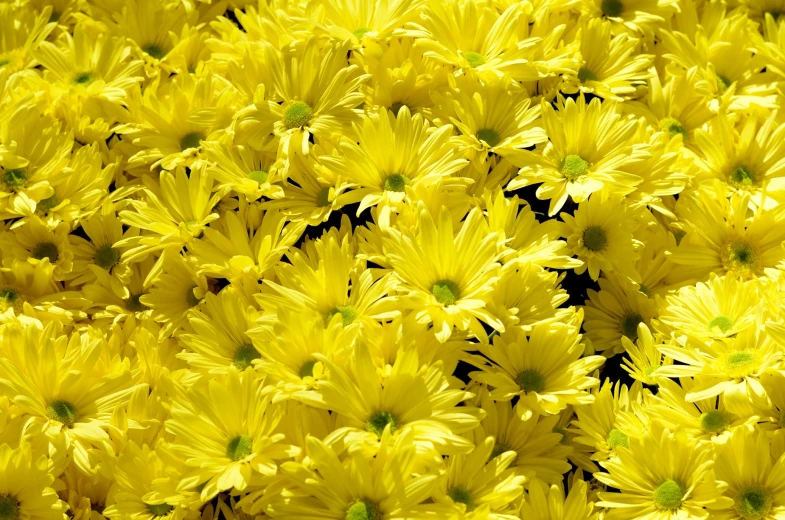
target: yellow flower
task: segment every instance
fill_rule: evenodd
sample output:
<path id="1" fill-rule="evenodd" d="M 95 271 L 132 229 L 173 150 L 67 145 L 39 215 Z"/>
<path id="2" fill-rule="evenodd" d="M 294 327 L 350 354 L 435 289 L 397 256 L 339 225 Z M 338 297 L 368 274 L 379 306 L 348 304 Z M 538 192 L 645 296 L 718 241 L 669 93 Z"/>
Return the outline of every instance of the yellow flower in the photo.
<path id="1" fill-rule="evenodd" d="M 37 457 L 34 461 L 30 444 L 23 444 L 13 450 L 9 444 L 3 444 L 0 448 L 0 465 L 3 469 L 0 481 L 0 510 L 5 518 L 12 520 L 24 519 L 37 520 L 63 520 L 67 518 L 65 512 L 68 508 L 67 504 L 59 499 L 56 491 L 52 488 L 54 476 L 47 471 L 47 460 L 46 456 Z"/>
<path id="2" fill-rule="evenodd" d="M 11 74 L 21 70 L 32 68 L 35 64 L 33 53 L 55 27 L 56 23 L 51 23 L 52 7 L 48 6 L 38 12 L 12 3 L 5 3 L 0 6 L 0 33 L 6 35 L 0 43 L 0 67 Z"/>

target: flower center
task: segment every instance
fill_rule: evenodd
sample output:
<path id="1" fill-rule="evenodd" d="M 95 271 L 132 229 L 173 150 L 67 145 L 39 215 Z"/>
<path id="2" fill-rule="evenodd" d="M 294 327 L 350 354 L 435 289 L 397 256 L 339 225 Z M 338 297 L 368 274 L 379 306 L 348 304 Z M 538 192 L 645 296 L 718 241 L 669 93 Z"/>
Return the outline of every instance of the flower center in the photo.
<path id="1" fill-rule="evenodd" d="M 656 506 L 662 510 L 669 510 L 678 509 L 681 505 L 685 490 L 684 486 L 673 480 L 669 479 L 661 483 L 654 491 L 653 496 L 653 500 Z"/>
<path id="2" fill-rule="evenodd" d="M 733 326 L 733 322 L 728 316 L 719 315 L 714 318 L 708 323 L 708 327 L 711 332 L 715 327 L 719 329 L 722 333 L 726 333 Z"/>
<path id="3" fill-rule="evenodd" d="M 484 128 L 477 131 L 477 137 L 480 141 L 484 141 L 489 147 L 494 147 L 499 143 L 501 139 L 498 133 L 494 129 Z"/>
<path id="4" fill-rule="evenodd" d="M 398 114 L 401 109 L 405 106 L 406 106 L 406 104 L 400 101 L 396 101 L 392 103 L 390 107 L 390 111 L 397 117 Z"/>
<path id="5" fill-rule="evenodd" d="M 751 352 L 745 351 L 736 351 L 729 354 L 724 363 L 725 372 L 732 377 L 736 378 L 740 378 L 750 374 L 754 369 L 756 362 L 755 357 Z"/>
<path id="6" fill-rule="evenodd" d="M 95 264 L 104 269 L 109 270 L 119 262 L 120 252 L 110 245 L 105 245 L 96 249 L 95 256 Z"/>
<path id="7" fill-rule="evenodd" d="M 316 360 L 309 360 L 304 363 L 300 368 L 298 374 L 300 378 L 313 377 L 313 369 L 317 362 Z"/>
<path id="8" fill-rule="evenodd" d="M 490 460 L 491 460 L 508 451 L 512 451 L 510 447 L 506 444 L 502 442 L 498 442 L 498 438 L 495 444 L 490 456 Z"/>
<path id="9" fill-rule="evenodd" d="M 252 440 L 249 436 L 241 435 L 230 440 L 227 445 L 226 454 L 227 457 L 234 461 L 238 461 L 243 459 L 252 453 L 253 444 Z"/>
<path id="10" fill-rule="evenodd" d="M 592 251 L 599 251 L 603 249 L 607 243 L 607 236 L 604 230 L 598 226 L 588 226 L 583 233 L 583 241 L 585 246 Z"/>
<path id="11" fill-rule="evenodd" d="M 163 58 L 166 54 L 163 48 L 155 44 L 151 44 L 142 48 L 143 51 L 153 58 L 159 60 Z"/>
<path id="12" fill-rule="evenodd" d="M 471 67 L 474 68 L 484 64 L 485 62 L 484 58 L 478 53 L 472 51 L 468 51 L 463 54 Z"/>
<path id="13" fill-rule="evenodd" d="M 772 500 L 771 493 L 761 487 L 756 486 L 745 489 L 738 494 L 735 500 L 735 508 L 738 514 L 745 520 L 761 520 L 767 516 L 772 506 Z"/>
<path id="14" fill-rule="evenodd" d="M 455 503 L 460 503 L 465 505 L 468 512 L 474 509 L 474 506 L 471 494 L 467 490 L 457 487 L 455 487 L 449 490 L 448 495 Z"/>
<path id="15" fill-rule="evenodd" d="M 197 286 L 194 285 L 187 290 L 186 295 L 186 302 L 189 307 L 194 307 L 200 303 L 200 299 L 195 296 L 194 291 Z"/>
<path id="16" fill-rule="evenodd" d="M 730 87 L 733 82 L 727 77 L 721 74 L 717 74 L 717 86 L 720 93 L 723 93 Z"/>
<path id="17" fill-rule="evenodd" d="M 309 123 L 313 116 L 312 108 L 306 103 L 298 101 L 293 103 L 285 110 L 284 117 L 284 124 L 288 129 L 301 128 Z"/>
<path id="18" fill-rule="evenodd" d="M 169 513 L 173 508 L 173 506 L 165 503 L 161 504 L 149 504 L 145 503 L 149 512 L 154 516 L 163 516 Z"/>
<path id="19" fill-rule="evenodd" d="M 623 9 L 623 5 L 621 1 L 617 0 L 603 0 L 601 4 L 601 10 L 604 15 L 608 17 L 618 17 L 622 13 Z"/>
<path id="20" fill-rule="evenodd" d="M 77 84 L 87 84 L 93 82 L 93 77 L 92 73 L 88 72 L 79 72 L 74 77 L 73 82 Z"/>
<path id="21" fill-rule="evenodd" d="M 623 317 L 620 321 L 620 329 L 623 335 L 627 337 L 633 342 L 637 340 L 638 336 L 638 326 L 643 320 L 642 316 L 636 313 L 632 313 Z"/>
<path id="22" fill-rule="evenodd" d="M 55 421 L 59 422 L 68 427 L 72 427 L 77 417 L 77 413 L 74 405 L 67 401 L 63 400 L 54 400 L 47 408 L 47 417 Z"/>
<path id="23" fill-rule="evenodd" d="M 405 186 L 410 184 L 410 180 L 407 176 L 400 174 L 394 174 L 387 176 L 384 182 L 384 191 L 405 192 Z"/>
<path id="24" fill-rule="evenodd" d="M 205 139 L 205 135 L 200 132 L 191 132 L 183 136 L 180 141 L 180 145 L 181 151 L 185 151 L 191 148 L 196 148 L 200 146 L 200 142 Z"/>
<path id="25" fill-rule="evenodd" d="M 565 155 L 560 167 L 560 171 L 565 178 L 569 181 L 576 181 L 578 178 L 587 174 L 589 169 L 589 163 L 578 155 Z"/>
<path id="26" fill-rule="evenodd" d="M 21 310 L 23 300 L 21 292 L 11 287 L 0 288 L 0 311 L 4 311 L 9 308 L 13 308 L 16 310 Z"/>
<path id="27" fill-rule="evenodd" d="M 248 174 L 248 179 L 255 181 L 260 185 L 266 183 L 268 179 L 268 173 L 263 170 L 254 170 Z"/>
<path id="28" fill-rule="evenodd" d="M 721 260 L 726 270 L 731 271 L 750 271 L 754 266 L 757 259 L 757 255 L 753 247 L 749 244 L 745 242 L 736 240 L 725 245 L 721 252 Z"/>
<path id="29" fill-rule="evenodd" d="M 35 258 L 39 260 L 46 258 L 51 262 L 49 263 L 54 263 L 58 260 L 59 256 L 59 252 L 57 247 L 54 243 L 48 242 L 43 242 L 38 244 L 33 248 L 32 255 Z"/>
<path id="30" fill-rule="evenodd" d="M 619 447 L 629 448 L 629 437 L 623 432 L 615 428 L 610 430 L 607 436 L 607 442 L 610 449 L 613 450 Z"/>
<path id="31" fill-rule="evenodd" d="M 434 283 L 432 287 L 432 294 L 436 297 L 437 302 L 445 306 L 453 305 L 460 297 L 460 292 L 457 284 L 450 280 L 440 280 Z"/>
<path id="32" fill-rule="evenodd" d="M 366 420 L 366 430 L 377 435 L 377 436 L 381 437 L 387 425 L 390 425 L 390 432 L 392 433 L 396 431 L 398 427 L 397 421 L 394 415 L 388 411 L 376 411 Z"/>
<path id="33" fill-rule="evenodd" d="M 588 69 L 584 68 L 580 68 L 577 75 L 578 79 L 581 83 L 585 83 L 588 81 L 597 81 L 598 77 L 593 72 Z"/>
<path id="34" fill-rule="evenodd" d="M 129 295 L 130 296 L 125 300 L 126 308 L 133 312 L 140 312 L 145 310 L 148 307 L 139 301 L 143 293 Z"/>
<path id="35" fill-rule="evenodd" d="M 683 124 L 682 124 L 677 120 L 670 117 L 662 119 L 659 123 L 659 129 L 662 131 L 667 131 L 671 137 L 675 137 L 677 134 L 681 134 L 686 140 L 687 135 L 687 131 Z"/>
<path id="36" fill-rule="evenodd" d="M 37 203 L 36 208 L 39 212 L 44 213 L 50 210 L 56 206 L 60 203 L 59 199 L 56 193 L 51 196 L 47 198 L 43 199 Z"/>
<path id="37" fill-rule="evenodd" d="M 18 189 L 22 187 L 26 184 L 27 178 L 26 171 L 22 168 L 17 169 L 12 169 L 6 170 L 3 174 L 3 182 L 7 188 L 12 189 Z"/>
<path id="38" fill-rule="evenodd" d="M 241 370 L 245 370 L 247 367 L 252 366 L 252 361 L 261 357 L 260 353 L 250 344 L 243 344 L 236 349 L 234 357 L 234 365 Z"/>
<path id="39" fill-rule="evenodd" d="M 19 520 L 20 514 L 19 502 L 12 496 L 3 493 L 0 497 L 0 520 Z"/>
<path id="40" fill-rule="evenodd" d="M 723 432 L 727 428 L 731 421 L 731 418 L 729 413 L 719 410 L 712 410 L 701 414 L 700 424 L 702 432 L 716 434 Z"/>
<path id="41" fill-rule="evenodd" d="M 362 27 L 362 28 L 355 29 L 352 33 L 358 40 L 362 38 L 365 34 L 371 31 L 371 29 L 366 27 Z"/>
<path id="42" fill-rule="evenodd" d="M 373 502 L 369 500 L 358 500 L 351 505 L 347 511 L 345 516 L 345 520 L 382 520 L 383 515 L 378 506 Z"/>
<path id="43" fill-rule="evenodd" d="M 532 392 L 542 392 L 545 388 L 545 378 L 539 371 L 530 369 L 521 372 L 516 376 L 516 380 L 521 390 L 527 393 Z"/>
<path id="44" fill-rule="evenodd" d="M 340 314 L 342 318 L 342 322 L 344 326 L 347 326 L 354 322 L 357 317 L 357 312 L 355 308 L 351 306 L 338 306 L 332 310 L 327 313 L 326 320 L 328 324 L 336 314 Z"/>
<path id="45" fill-rule="evenodd" d="M 330 193 L 330 187 L 325 187 L 320 190 L 316 197 L 315 203 L 319 207 L 325 207 L 330 205 L 329 195 Z"/>
<path id="46" fill-rule="evenodd" d="M 752 169 L 745 166 L 737 166 L 730 172 L 729 179 L 730 184 L 737 188 L 742 189 L 748 188 L 757 185 L 757 177 Z"/>

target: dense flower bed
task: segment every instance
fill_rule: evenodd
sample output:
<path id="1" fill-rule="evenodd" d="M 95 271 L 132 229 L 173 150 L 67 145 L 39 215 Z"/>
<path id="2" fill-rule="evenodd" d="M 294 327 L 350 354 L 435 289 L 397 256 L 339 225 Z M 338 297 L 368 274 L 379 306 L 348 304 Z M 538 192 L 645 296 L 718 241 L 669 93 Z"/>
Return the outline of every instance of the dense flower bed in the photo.
<path id="1" fill-rule="evenodd" d="M 785 519 L 785 114 L 785 0 L 275 0 L 11 0 L 0 9 L 0 520 L 240 520 L 261 519 L 409 520 Z"/>

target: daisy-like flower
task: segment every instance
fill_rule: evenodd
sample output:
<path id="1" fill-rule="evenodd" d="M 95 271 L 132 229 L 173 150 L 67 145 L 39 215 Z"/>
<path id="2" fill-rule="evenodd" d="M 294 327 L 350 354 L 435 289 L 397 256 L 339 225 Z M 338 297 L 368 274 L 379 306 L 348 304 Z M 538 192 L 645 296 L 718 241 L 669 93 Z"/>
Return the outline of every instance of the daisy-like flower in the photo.
<path id="1" fill-rule="evenodd" d="M 54 28 L 56 24 L 50 22 L 52 7 L 48 6 L 38 12 L 12 3 L 5 3 L 0 6 L 0 32 L 8 36 L 0 42 L 0 68 L 11 74 L 34 66 L 33 54 L 42 41 L 44 41 Z"/>
<path id="2" fill-rule="evenodd" d="M 270 404 L 270 398 L 264 395 L 262 382 L 250 368 L 241 373 L 235 370 L 228 371 L 225 379 L 202 378 L 183 396 L 174 401 L 170 418 L 166 423 L 166 428 L 174 437 L 171 446 L 172 451 L 182 457 L 189 468 L 188 474 L 193 485 L 204 484 L 200 491 L 202 502 L 206 502 L 222 491 L 234 489 L 242 492 L 255 477 L 274 477 L 277 472 L 277 461 L 298 454 L 299 448 L 283 443 L 284 434 L 274 432 L 283 412 L 281 406 Z"/>
<path id="3" fill-rule="evenodd" d="M 3 264 L 9 268 L 15 260 L 27 261 L 35 265 L 42 262 L 46 262 L 53 267 L 52 272 L 55 280 L 62 280 L 67 277 L 72 269 L 74 256 L 68 237 L 69 225 L 62 222 L 53 229 L 49 229 L 37 216 L 33 216 L 10 231 L 0 235 L 0 242 L 5 250 L 10 254 L 3 259 Z"/>
<path id="4" fill-rule="evenodd" d="M 633 281 L 640 281 L 640 276 L 634 268 L 634 262 L 638 257 L 637 251 L 643 244 L 633 238 L 633 233 L 638 225 L 635 212 L 629 209 L 617 198 L 602 199 L 601 194 L 595 194 L 586 201 L 580 204 L 574 214 L 561 213 L 560 216 L 563 221 L 562 236 L 566 238 L 568 246 L 583 264 L 574 270 L 579 274 L 588 271 L 591 278 L 597 281 L 601 271 L 606 274 L 612 273 L 627 277 Z"/>
<path id="5" fill-rule="evenodd" d="M 284 196 L 284 191 L 279 184 L 279 177 L 278 168 L 275 163 L 275 155 L 267 151 L 257 151 L 242 145 L 229 147 L 222 143 L 214 141 L 205 141 L 202 146 L 205 152 L 206 159 L 211 163 L 206 170 L 221 184 L 228 190 L 245 195 L 251 200 L 256 200 L 262 197 L 277 199 Z"/>
<path id="6" fill-rule="evenodd" d="M 642 180 L 639 176 L 625 172 L 623 168 L 647 158 L 647 146 L 633 143 L 632 139 L 639 123 L 633 118 L 621 115 L 616 102 L 607 101 L 601 104 L 599 99 L 594 99 L 587 103 L 581 94 L 577 102 L 571 98 L 559 98 L 557 108 L 546 102 L 542 101 L 542 123 L 550 141 L 533 151 L 521 150 L 507 156 L 512 163 L 521 168 L 517 176 L 508 185 L 506 189 L 511 190 L 540 183 L 536 193 L 538 200 L 550 200 L 549 216 L 556 214 L 570 197 L 574 202 L 584 202 L 591 194 L 606 188 L 620 195 L 630 193 Z"/>
<path id="7" fill-rule="evenodd" d="M 659 351 L 658 347 L 663 344 L 662 334 L 653 334 L 645 323 L 641 322 L 637 326 L 636 341 L 632 341 L 626 336 L 621 336 L 621 345 L 627 355 L 623 360 L 622 368 L 629 373 L 632 378 L 648 386 L 657 386 L 663 378 L 655 376 L 653 372 L 661 366 L 669 365 L 673 363 L 671 359 L 665 356 Z"/>
<path id="8" fill-rule="evenodd" d="M 595 478 L 620 492 L 599 492 L 599 506 L 608 508 L 605 518 L 609 520 L 622 519 L 648 518 L 652 520 L 668 520 L 679 516 L 704 519 L 710 518 L 713 512 L 724 508 L 731 502 L 720 494 L 728 487 L 724 482 L 716 480 L 712 469 L 713 463 L 711 446 L 692 443 L 683 429 L 671 430 L 656 425 L 638 438 L 629 438 L 629 448 L 618 449 L 615 457 L 600 463 L 607 472 L 595 473 Z"/>
<path id="9" fill-rule="evenodd" d="M 533 479 L 527 483 L 527 492 L 520 513 L 522 520 L 597 520 L 600 513 L 596 510 L 593 502 L 588 499 L 588 485 L 577 474 L 582 472 L 576 472 L 576 477 L 572 478 L 570 487 L 566 497 L 563 485 L 557 484 L 548 485 L 540 479 Z"/>
<path id="10" fill-rule="evenodd" d="M 0 445 L 0 465 L 3 469 L 0 481 L 0 510 L 4 519 L 11 520 L 29 519 L 34 520 L 63 520 L 67 518 L 65 512 L 68 508 L 67 503 L 61 501 L 53 487 L 54 476 L 47 469 L 47 459 L 45 455 L 34 458 L 31 445 L 25 442 L 13 450 L 9 444 Z"/>
<path id="11" fill-rule="evenodd" d="M 534 326 L 529 333 L 509 332 L 494 337 L 492 344 L 479 346 L 480 352 L 492 361 L 493 365 L 477 364 L 483 371 L 470 373 L 472 378 L 491 387 L 490 395 L 493 400 L 506 401 L 517 397 L 516 411 L 523 420 L 527 420 L 534 414 L 556 414 L 570 405 L 590 404 L 594 399 L 587 390 L 599 383 L 598 379 L 588 376 L 606 361 L 602 356 L 581 357 L 584 352 L 577 329 L 573 326 L 555 324 Z"/>
<path id="12" fill-rule="evenodd" d="M 653 56 L 637 53 L 639 41 L 627 34 L 611 35 L 612 22 L 595 17 L 581 27 L 579 36 L 582 64 L 575 76 L 566 76 L 562 90 L 566 93 L 575 93 L 594 94 L 604 99 L 621 101 L 635 96 L 652 74 L 647 70 L 651 64 Z M 607 3 L 619 0 L 606 0 Z"/>
<path id="13" fill-rule="evenodd" d="M 489 314 L 485 308 L 500 274 L 499 258 L 501 253 L 501 240 L 498 234 L 489 230 L 487 223 L 478 210 L 472 210 L 463 222 L 459 231 L 455 235 L 451 214 L 443 206 L 436 223 L 424 207 L 419 210 L 418 230 L 388 228 L 388 232 L 383 241 L 385 255 L 400 282 L 401 304 L 416 310 L 416 321 L 423 324 L 432 323 L 437 338 L 442 342 L 448 340 L 456 326 L 459 331 L 469 330 L 479 339 L 486 339 L 487 335 L 480 322 L 484 322 L 500 332 L 504 330 L 502 323 L 495 317 Z"/>
<path id="14" fill-rule="evenodd" d="M 651 34 L 657 25 L 663 23 L 680 10 L 679 5 L 675 0 L 582 0 L 582 9 L 584 14 L 591 17 L 604 17 L 613 22 L 616 32 L 627 31 L 637 36 Z"/>
<path id="15" fill-rule="evenodd" d="M 321 28 L 334 38 L 341 40 L 353 40 L 360 42 L 367 38 L 374 41 L 383 41 L 392 36 L 395 30 L 403 26 L 408 22 L 417 19 L 423 0 L 394 0 L 390 2 L 383 2 L 379 0 L 329 0 L 323 4 L 323 12 L 316 16 L 317 27 Z"/>

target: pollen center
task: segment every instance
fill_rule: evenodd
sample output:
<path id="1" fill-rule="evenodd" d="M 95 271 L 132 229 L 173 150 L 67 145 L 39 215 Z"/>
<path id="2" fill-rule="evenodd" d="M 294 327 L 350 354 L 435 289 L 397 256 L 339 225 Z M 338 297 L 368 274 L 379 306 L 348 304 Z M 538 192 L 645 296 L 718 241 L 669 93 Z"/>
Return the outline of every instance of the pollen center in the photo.
<path id="1" fill-rule="evenodd" d="M 54 400 L 47 408 L 47 414 L 48 418 L 59 422 L 68 427 L 72 427 L 77 417 L 76 408 L 70 402 L 63 400 Z"/>
<path id="2" fill-rule="evenodd" d="M 163 58 L 166 54 L 163 48 L 155 44 L 151 44 L 146 46 L 141 49 L 150 56 L 155 59 L 159 60 Z"/>
<path id="3" fill-rule="evenodd" d="M 300 378 L 313 377 L 313 369 L 317 362 L 316 360 L 309 360 L 304 363 L 300 368 L 298 374 Z"/>
<path id="4" fill-rule="evenodd" d="M 713 330 L 716 326 L 722 333 L 725 333 L 733 327 L 733 322 L 728 316 L 719 315 L 712 319 L 708 324 L 709 330 Z"/>
<path id="5" fill-rule="evenodd" d="M 437 302 L 445 306 L 453 305 L 460 297 L 460 292 L 457 284 L 450 280 L 440 280 L 434 283 L 432 287 L 432 294 L 436 297 Z"/>
<path id="6" fill-rule="evenodd" d="M 577 75 L 578 79 L 581 83 L 585 83 L 588 81 L 597 81 L 598 79 L 595 73 L 594 73 L 588 69 L 584 68 L 580 68 Z"/>
<path id="7" fill-rule="evenodd" d="M 40 213 L 45 213 L 55 207 L 60 203 L 59 199 L 56 193 L 51 196 L 41 200 L 37 203 L 36 207 L 37 211 L 42 212 Z"/>
<path id="8" fill-rule="evenodd" d="M 757 185 L 757 177 L 752 169 L 745 166 L 736 166 L 731 172 L 729 176 L 729 181 L 735 188 L 744 189 Z"/>
<path id="9" fill-rule="evenodd" d="M 592 251 L 599 251 L 603 249 L 607 243 L 607 236 L 604 230 L 598 226 L 588 226 L 583 233 L 583 241 L 585 246 Z"/>
<path id="10" fill-rule="evenodd" d="M 632 313 L 623 317 L 620 321 L 620 329 L 623 335 L 630 339 L 633 342 L 637 340 L 638 336 L 638 326 L 643 320 L 642 316 L 636 313 Z"/>
<path id="11" fill-rule="evenodd" d="M 298 101 L 293 103 L 285 110 L 284 117 L 284 124 L 288 129 L 301 128 L 309 123 L 313 116 L 312 108 L 306 103 Z"/>
<path id="12" fill-rule="evenodd" d="M 173 508 L 173 506 L 165 503 L 161 504 L 145 504 L 149 512 L 154 516 L 163 516 L 169 513 Z"/>
<path id="13" fill-rule="evenodd" d="M 241 435 L 230 440 L 227 445 L 226 454 L 227 457 L 234 461 L 238 461 L 243 459 L 252 453 L 253 444 L 252 440 L 249 436 Z"/>
<path id="14" fill-rule="evenodd" d="M 725 245 L 721 252 L 721 260 L 726 270 L 731 271 L 749 271 L 754 267 L 757 257 L 755 250 L 751 245 L 743 241 L 734 241 Z"/>
<path id="15" fill-rule="evenodd" d="M 493 129 L 485 128 L 477 131 L 477 137 L 480 141 L 484 141 L 489 147 L 493 147 L 497 145 L 501 140 L 500 135 Z"/>
<path id="16" fill-rule="evenodd" d="M 366 27 L 362 27 L 362 28 L 355 29 L 352 33 L 358 40 L 362 38 L 365 34 L 371 31 L 371 29 Z"/>
<path id="17" fill-rule="evenodd" d="M 125 301 L 126 307 L 129 310 L 133 312 L 139 312 L 143 311 L 148 308 L 144 304 L 140 302 L 140 298 L 144 295 L 142 293 L 130 295 Z"/>
<path id="18" fill-rule="evenodd" d="M 192 286 L 187 290 L 186 295 L 186 301 L 189 307 L 194 307 L 200 303 L 200 299 L 196 297 L 194 293 L 194 289 L 196 289 L 196 286 Z"/>
<path id="19" fill-rule="evenodd" d="M 763 488 L 757 486 L 744 489 L 737 496 L 735 500 L 735 508 L 738 514 L 745 520 L 761 520 L 767 516 L 772 506 L 772 497 L 770 492 Z"/>
<path id="20" fill-rule="evenodd" d="M 316 198 L 315 202 L 318 207 L 325 207 L 330 205 L 329 195 L 330 191 L 330 187 L 325 187 L 319 191 Z"/>
<path id="21" fill-rule="evenodd" d="M 252 366 L 252 361 L 261 357 L 260 353 L 250 344 L 242 344 L 236 350 L 234 356 L 234 365 L 241 370 L 245 370 L 247 367 Z"/>
<path id="22" fill-rule="evenodd" d="M 621 1 L 617 0 L 603 0 L 601 4 L 601 9 L 603 14 L 608 17 L 618 17 L 622 13 L 623 9 L 623 5 Z"/>
<path id="23" fill-rule="evenodd" d="M 328 324 L 336 314 L 340 314 L 342 318 L 342 322 L 344 326 L 347 326 L 354 322 L 357 317 L 357 312 L 355 308 L 351 306 L 338 306 L 332 310 L 327 313 L 326 320 Z"/>
<path id="24" fill-rule="evenodd" d="M 5 494 L 0 494 L 0 520 L 19 520 L 20 514 L 19 502 L 12 496 Z"/>
<path id="25" fill-rule="evenodd" d="M 727 428 L 731 421 L 731 418 L 729 413 L 719 410 L 712 410 L 701 414 L 700 421 L 701 430 L 705 433 L 710 433 L 715 434 L 723 432 Z"/>
<path id="26" fill-rule="evenodd" d="M 530 369 L 521 372 L 516 376 L 516 380 L 521 390 L 527 393 L 530 392 L 542 392 L 545 388 L 545 378 L 539 371 Z"/>
<path id="27" fill-rule="evenodd" d="M 181 139 L 180 144 L 181 152 L 191 148 L 195 148 L 199 147 L 201 141 L 205 139 L 205 135 L 200 132 L 192 132 L 185 135 Z"/>
<path id="28" fill-rule="evenodd" d="M 740 378 L 750 374 L 753 370 L 756 363 L 754 355 L 747 351 L 735 351 L 728 355 L 724 363 L 725 372 L 732 377 L 736 378 Z"/>
<path id="29" fill-rule="evenodd" d="M 484 58 L 478 53 L 471 51 L 466 51 L 464 55 L 469 64 L 473 69 L 479 66 L 484 64 L 485 62 Z"/>
<path id="30" fill-rule="evenodd" d="M 11 287 L 0 288 L 0 311 L 4 311 L 10 308 L 21 309 L 21 305 L 23 300 L 21 292 Z"/>
<path id="31" fill-rule="evenodd" d="M 394 101 L 390 106 L 390 111 L 397 117 L 398 114 L 402 107 L 407 106 L 407 105 L 401 101 Z"/>
<path id="32" fill-rule="evenodd" d="M 352 504 L 346 512 L 345 520 L 382 520 L 383 515 L 378 506 L 373 502 L 369 500 L 358 500 Z"/>
<path id="33" fill-rule="evenodd" d="M 405 186 L 410 184 L 410 180 L 407 176 L 400 174 L 394 174 L 387 176 L 384 182 L 384 191 L 401 192 L 405 192 Z"/>
<path id="34" fill-rule="evenodd" d="M 733 82 L 727 77 L 721 74 L 717 74 L 717 86 L 720 93 L 723 93 L 730 87 Z"/>
<path id="35" fill-rule="evenodd" d="M 77 84 L 90 84 L 93 80 L 93 75 L 89 72 L 79 72 L 74 77 L 73 82 Z"/>
<path id="36" fill-rule="evenodd" d="M 3 182 L 6 187 L 10 189 L 17 189 L 22 187 L 26 184 L 27 178 L 26 171 L 22 168 L 17 169 L 12 169 L 6 170 L 3 174 Z"/>
<path id="37" fill-rule="evenodd" d="M 39 260 L 46 258 L 52 263 L 56 263 L 59 257 L 59 252 L 57 247 L 54 243 L 48 242 L 43 242 L 38 244 L 33 248 L 32 255 L 35 258 Z"/>
<path id="38" fill-rule="evenodd" d="M 578 178 L 587 174 L 589 169 L 589 163 L 578 155 L 567 155 L 562 161 L 560 171 L 565 178 L 570 181 L 576 181 Z"/>
<path id="39" fill-rule="evenodd" d="M 105 245 L 96 249 L 95 254 L 95 264 L 104 269 L 109 270 L 119 262 L 120 256 L 120 252 L 110 245 Z"/>
<path id="40" fill-rule="evenodd" d="M 623 432 L 615 428 L 610 430 L 607 436 L 607 442 L 610 449 L 615 449 L 618 447 L 622 447 L 629 448 L 629 437 Z"/>
<path id="41" fill-rule="evenodd" d="M 248 174 L 248 179 L 255 181 L 260 185 L 264 184 L 268 179 L 268 173 L 263 170 L 254 170 Z"/>
<path id="42" fill-rule="evenodd" d="M 654 504 L 661 510 L 669 510 L 678 509 L 681 505 L 685 490 L 683 486 L 674 480 L 668 479 L 663 482 L 654 490 L 653 497 Z"/>
<path id="43" fill-rule="evenodd" d="M 366 430 L 377 435 L 380 437 L 389 423 L 390 426 L 390 432 L 392 433 L 396 431 L 398 426 L 395 416 L 389 411 L 376 411 L 366 420 Z"/>
<path id="44" fill-rule="evenodd" d="M 460 503 L 465 505 L 468 512 L 474 509 L 474 506 L 471 494 L 467 490 L 458 487 L 454 487 L 448 491 L 448 496 L 456 503 Z"/>
<path id="45" fill-rule="evenodd" d="M 671 137 L 675 137 L 677 134 L 681 134 L 686 140 L 687 135 L 687 131 L 683 124 L 682 124 L 677 120 L 670 117 L 662 119 L 659 123 L 659 129 L 662 131 L 667 131 Z"/>

